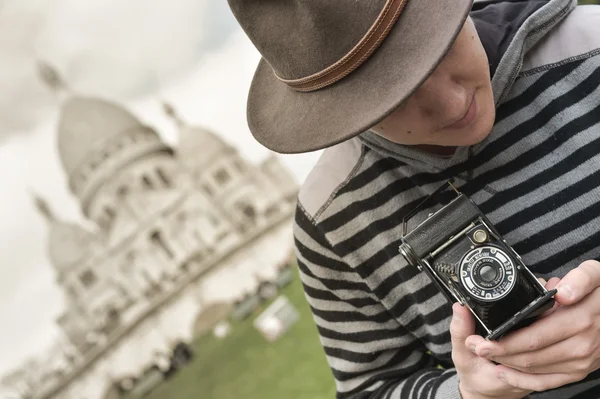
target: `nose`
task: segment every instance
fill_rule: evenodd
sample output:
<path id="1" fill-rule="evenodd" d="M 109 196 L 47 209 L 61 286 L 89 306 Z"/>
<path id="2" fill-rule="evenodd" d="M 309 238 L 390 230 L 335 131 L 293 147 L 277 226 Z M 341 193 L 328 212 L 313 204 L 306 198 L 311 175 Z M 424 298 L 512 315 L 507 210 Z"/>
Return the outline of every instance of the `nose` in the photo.
<path id="1" fill-rule="evenodd" d="M 459 76 L 444 68 L 438 68 L 424 83 L 415 93 L 417 103 L 423 116 L 427 118 L 432 118 L 436 121 L 440 128 L 444 127 L 462 118 L 467 110 L 470 100 L 468 90 Z"/>

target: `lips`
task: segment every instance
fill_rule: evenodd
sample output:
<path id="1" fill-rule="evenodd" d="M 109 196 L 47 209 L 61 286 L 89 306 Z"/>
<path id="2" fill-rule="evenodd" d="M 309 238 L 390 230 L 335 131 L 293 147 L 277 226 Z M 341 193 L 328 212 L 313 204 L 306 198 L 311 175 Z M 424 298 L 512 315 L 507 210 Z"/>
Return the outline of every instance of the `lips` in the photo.
<path id="1" fill-rule="evenodd" d="M 478 109 L 477 108 L 477 104 L 475 96 L 475 92 L 471 99 L 469 107 L 466 111 L 463 117 L 459 120 L 446 127 L 448 129 L 460 129 L 468 126 L 473 123 L 476 118 Z"/>

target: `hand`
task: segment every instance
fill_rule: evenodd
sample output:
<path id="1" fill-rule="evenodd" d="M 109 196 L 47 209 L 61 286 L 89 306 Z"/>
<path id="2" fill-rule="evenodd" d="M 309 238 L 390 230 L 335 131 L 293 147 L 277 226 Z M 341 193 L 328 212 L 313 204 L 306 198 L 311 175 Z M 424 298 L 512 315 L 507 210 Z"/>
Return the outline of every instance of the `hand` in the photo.
<path id="1" fill-rule="evenodd" d="M 458 374 L 460 382 L 459 388 L 464 399 L 520 399 L 526 396 L 530 392 L 527 390 L 516 388 L 502 381 L 497 378 L 496 367 L 491 361 L 477 356 L 468 349 L 465 344 L 466 338 L 473 334 L 475 329 L 475 324 L 474 317 L 468 310 L 457 303 L 453 305 L 453 316 L 450 328 L 452 340 L 452 358 Z"/>
<path id="2" fill-rule="evenodd" d="M 488 342 L 477 336 L 469 337 L 466 344 L 475 346 L 477 355 L 494 361 L 501 364 L 496 367 L 496 376 L 512 386 L 534 391 L 543 391 L 582 380 L 590 373 L 600 368 L 600 306 L 600 263 L 596 261 L 586 261 L 566 275 L 555 287 L 559 290 L 554 299 L 561 305 L 531 325 L 508 335 L 499 342 Z"/>

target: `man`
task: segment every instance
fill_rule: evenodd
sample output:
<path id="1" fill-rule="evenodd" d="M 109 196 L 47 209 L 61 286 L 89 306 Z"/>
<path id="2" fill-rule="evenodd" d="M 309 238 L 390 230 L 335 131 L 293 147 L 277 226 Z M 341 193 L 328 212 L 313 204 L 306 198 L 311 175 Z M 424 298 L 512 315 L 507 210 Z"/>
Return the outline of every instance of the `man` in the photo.
<path id="1" fill-rule="evenodd" d="M 262 55 L 249 95 L 248 118 L 251 131 L 262 144 L 278 152 L 293 153 L 328 147 L 301 190 L 296 217 L 295 235 L 300 272 L 328 360 L 337 383 L 338 398 L 525 398 L 600 398 L 600 289 L 600 9 L 594 6 L 578 7 L 573 0 L 489 1 L 472 4 L 472 0 L 228 0 L 235 16 Z M 558 307 L 535 323 L 492 343 L 474 334 L 474 321 L 469 311 L 456 304 L 451 308 L 427 276 L 407 264 L 398 250 L 404 216 L 449 178 L 454 178 L 460 190 L 474 200 L 533 272 L 548 280 L 548 289 L 556 286 Z M 442 195 L 439 203 L 422 210 L 411 221 L 410 229 L 450 199 Z"/>

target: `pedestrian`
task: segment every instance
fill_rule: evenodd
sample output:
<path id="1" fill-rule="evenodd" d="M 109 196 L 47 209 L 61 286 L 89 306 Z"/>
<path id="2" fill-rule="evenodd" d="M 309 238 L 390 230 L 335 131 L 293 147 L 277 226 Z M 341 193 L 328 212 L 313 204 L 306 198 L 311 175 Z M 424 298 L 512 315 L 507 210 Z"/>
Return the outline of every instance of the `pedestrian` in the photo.
<path id="1" fill-rule="evenodd" d="M 471 0 L 228 0 L 234 14 L 262 56 L 248 96 L 248 124 L 257 141 L 279 153 L 298 153 L 327 148 L 300 190 L 294 230 L 300 274 L 336 384 L 338 398 L 466 398 L 600 398 L 600 206 L 600 6 L 578 6 L 574 0 L 503 0 L 475 2 Z M 468 310 L 455 303 L 452 307 L 428 277 L 409 264 L 399 252 L 403 217 L 449 179 L 478 206 L 534 273 L 547 280 L 547 288 L 558 288 L 555 298 L 559 306 L 550 314 L 496 342 L 474 335 L 474 319 Z M 442 196 L 411 218 L 410 229 L 444 205 Z"/>

